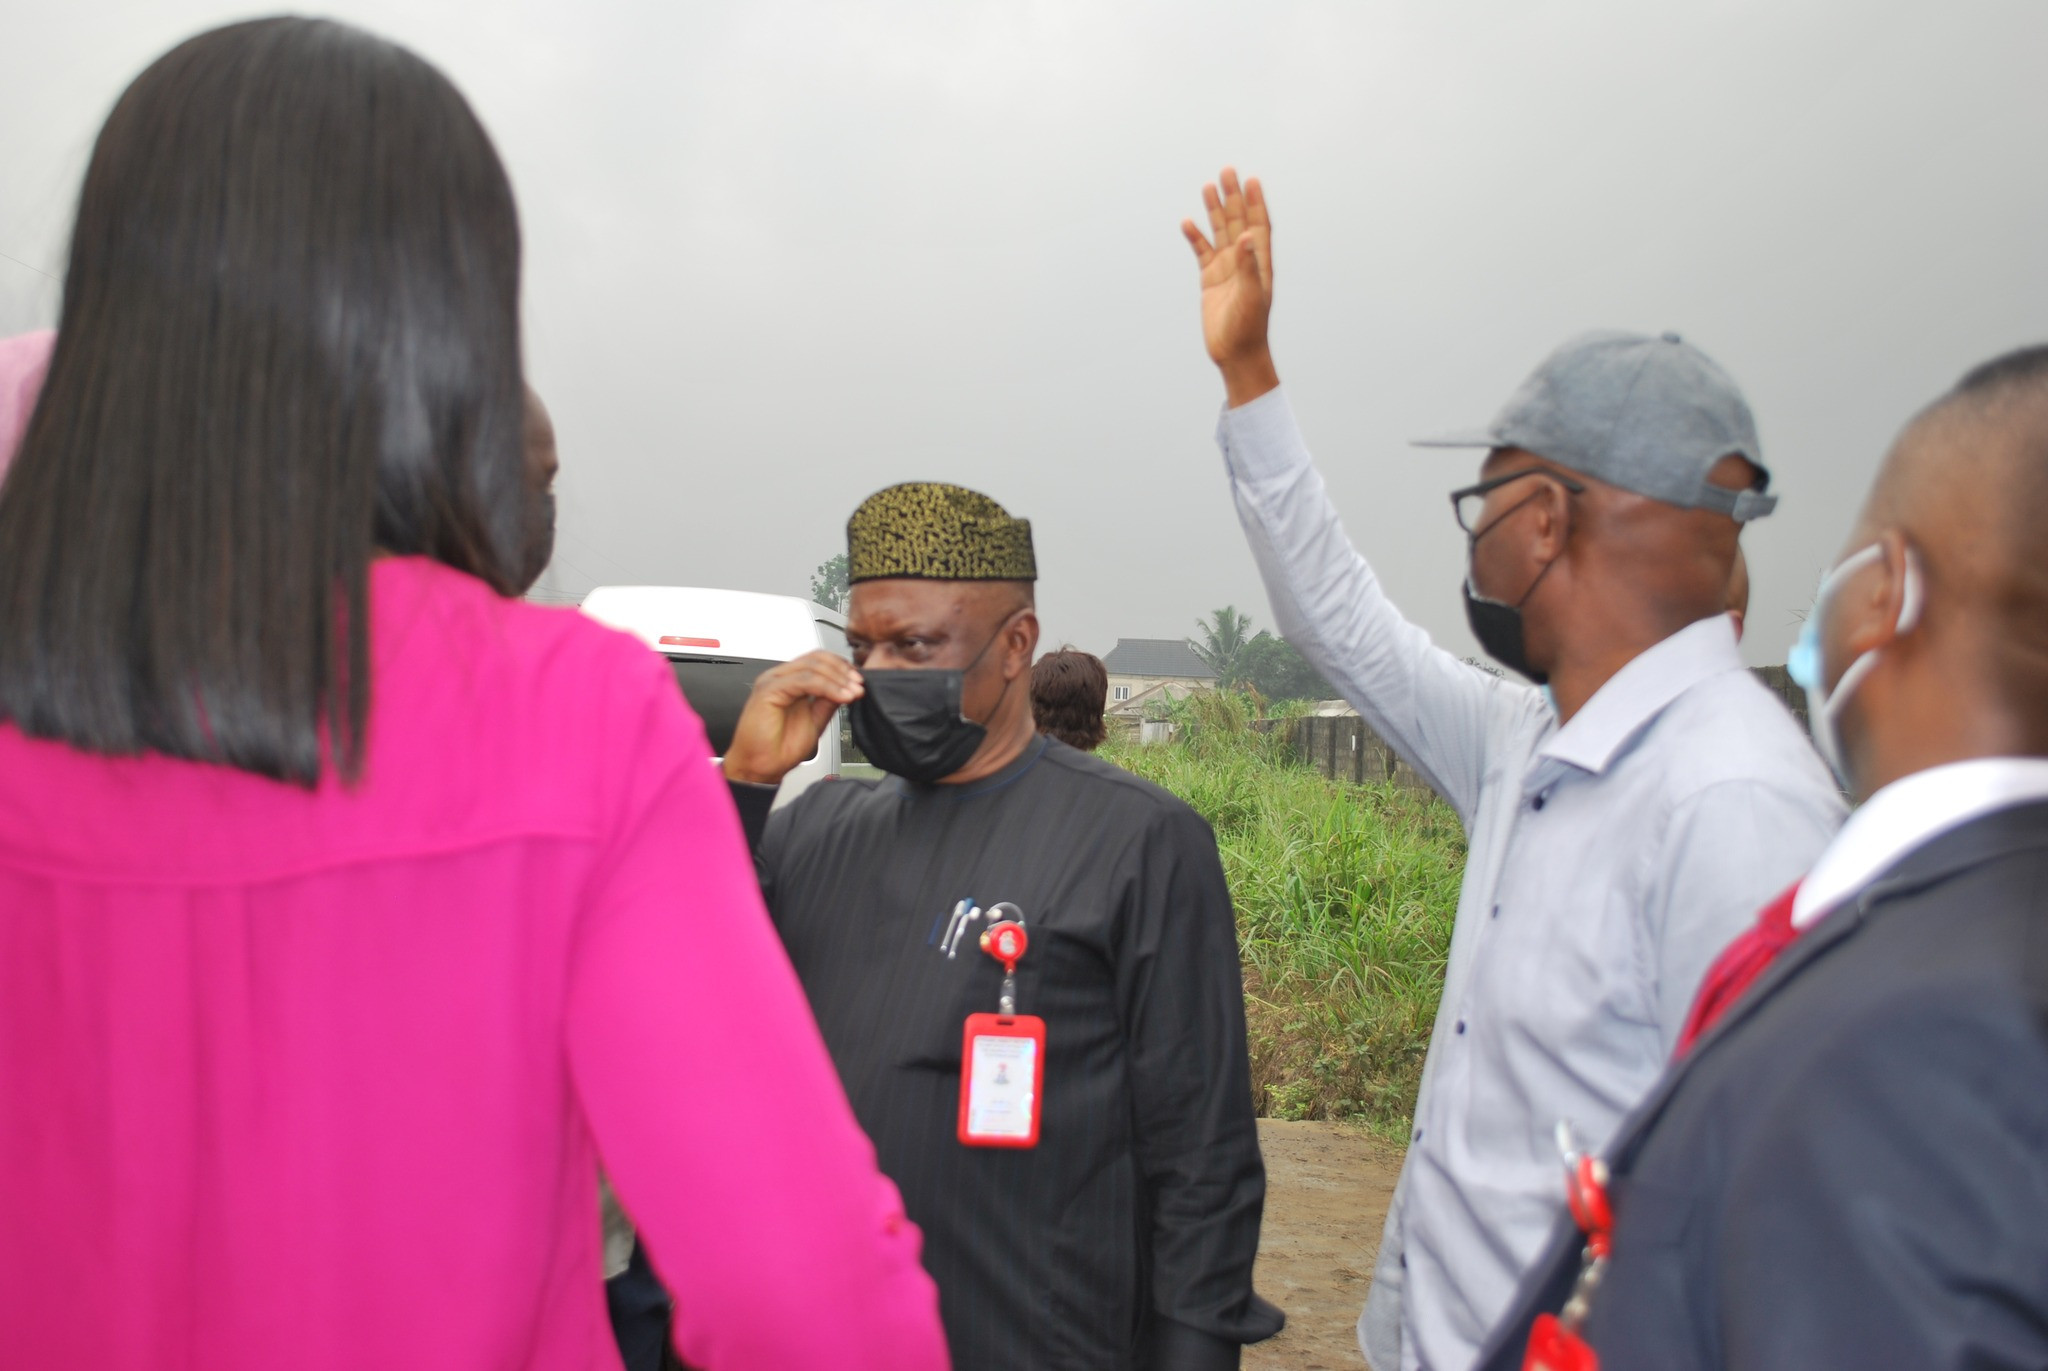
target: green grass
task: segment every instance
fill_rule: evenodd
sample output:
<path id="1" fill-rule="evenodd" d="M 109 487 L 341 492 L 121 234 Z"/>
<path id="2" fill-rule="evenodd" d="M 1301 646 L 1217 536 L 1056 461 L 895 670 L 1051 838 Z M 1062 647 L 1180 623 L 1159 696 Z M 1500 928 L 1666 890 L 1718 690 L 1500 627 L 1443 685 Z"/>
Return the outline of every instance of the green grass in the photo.
<path id="1" fill-rule="evenodd" d="M 1262 1114 L 1282 1119 L 1355 1119 L 1390 1139 L 1404 1140 L 1441 987 L 1465 853 L 1462 828 L 1442 801 L 1388 785 L 1337 784 L 1287 757 L 1276 739 L 1250 731 L 1245 707 L 1230 701 L 1202 705 L 1198 695 L 1177 741 L 1148 747 L 1113 738 L 1102 755 L 1184 798 L 1213 825 L 1235 902 L 1245 975 L 1254 1091 Z"/>

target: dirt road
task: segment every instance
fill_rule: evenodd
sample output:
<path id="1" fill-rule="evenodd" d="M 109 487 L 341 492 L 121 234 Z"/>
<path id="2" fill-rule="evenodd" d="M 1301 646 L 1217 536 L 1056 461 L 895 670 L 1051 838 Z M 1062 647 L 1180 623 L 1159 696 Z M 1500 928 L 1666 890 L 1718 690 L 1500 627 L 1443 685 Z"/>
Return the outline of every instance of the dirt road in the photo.
<path id="1" fill-rule="evenodd" d="M 1401 1150 L 1339 1123 L 1259 1121 L 1260 1137 L 1268 1173 L 1268 1193 L 1255 1281 L 1260 1292 L 1288 1311 L 1288 1326 L 1278 1337 L 1245 1350 L 1244 1371 L 1358 1371 L 1365 1366 L 1356 1346 L 1354 1327 L 1368 1287 L 1384 1218 L 1401 1162 Z"/>

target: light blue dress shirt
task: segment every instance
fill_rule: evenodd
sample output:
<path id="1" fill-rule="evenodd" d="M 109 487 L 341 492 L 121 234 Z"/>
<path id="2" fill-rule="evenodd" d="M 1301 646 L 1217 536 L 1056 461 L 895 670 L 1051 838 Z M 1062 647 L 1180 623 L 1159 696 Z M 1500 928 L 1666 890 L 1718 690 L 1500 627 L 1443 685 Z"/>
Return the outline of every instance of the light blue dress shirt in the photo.
<path id="1" fill-rule="evenodd" d="M 1440 648 L 1396 610 L 1344 532 L 1282 392 L 1225 412 L 1218 433 L 1238 510 L 1283 634 L 1452 805 L 1468 833 L 1467 866 L 1408 1154 L 1387 1221 L 1359 1343 L 1376 1371 L 1466 1371 L 1547 1236 L 1564 1199 L 1555 1125 L 1569 1120 L 1584 1145 L 1601 1148 L 1667 1063 L 1702 975 L 1720 949 L 1812 864 L 1844 820 L 1835 784 L 1788 710 L 1742 667 L 1730 621 L 1721 615 L 1692 624 L 1630 661 L 1562 728 L 1539 690 L 1479 670 Z"/>

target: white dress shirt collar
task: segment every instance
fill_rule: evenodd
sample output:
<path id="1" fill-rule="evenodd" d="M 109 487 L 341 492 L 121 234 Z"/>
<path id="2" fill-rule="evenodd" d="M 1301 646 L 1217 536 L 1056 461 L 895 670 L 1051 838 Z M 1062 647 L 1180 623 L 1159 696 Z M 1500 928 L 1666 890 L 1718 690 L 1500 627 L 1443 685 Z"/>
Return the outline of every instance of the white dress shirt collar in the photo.
<path id="1" fill-rule="evenodd" d="M 1951 763 L 1908 775 L 1882 788 L 1855 811 L 1800 886 L 1791 915 L 1794 928 L 1805 927 L 1854 896 L 1905 855 L 1939 835 L 1992 812 L 2048 798 L 2048 757 L 1995 757 Z"/>
<path id="2" fill-rule="evenodd" d="M 1529 774 L 1536 779 L 1546 760 L 1560 762 L 1592 774 L 1601 774 L 1623 746 L 1684 692 L 1713 675 L 1742 668 L 1731 620 L 1725 615 L 1716 615 L 1692 623 L 1637 656 L 1607 680 L 1569 721 L 1554 731 L 1538 748 Z"/>

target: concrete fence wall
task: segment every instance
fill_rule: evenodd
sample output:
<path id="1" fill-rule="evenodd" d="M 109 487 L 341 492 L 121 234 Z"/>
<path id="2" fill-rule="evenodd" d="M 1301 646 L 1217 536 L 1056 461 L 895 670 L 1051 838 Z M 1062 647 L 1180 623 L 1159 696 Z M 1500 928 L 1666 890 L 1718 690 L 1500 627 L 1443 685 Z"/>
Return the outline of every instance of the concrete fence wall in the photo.
<path id="1" fill-rule="evenodd" d="M 1433 788 L 1357 715 L 1260 721 L 1264 727 L 1284 726 L 1290 752 L 1328 777 L 1356 784 L 1376 783 L 1390 780 L 1402 787 L 1428 793 Z M 1806 724 L 1805 694 L 1790 678 L 1783 665 L 1751 669 L 1758 679 L 1797 717 L 1803 730 Z"/>
<path id="2" fill-rule="evenodd" d="M 1389 745 L 1357 716 L 1338 717 L 1312 717 L 1283 720 L 1288 747 L 1293 754 L 1330 778 L 1357 784 L 1377 783 L 1390 780 L 1401 786 L 1428 793 L 1431 789 L 1414 768 L 1397 756 Z"/>

